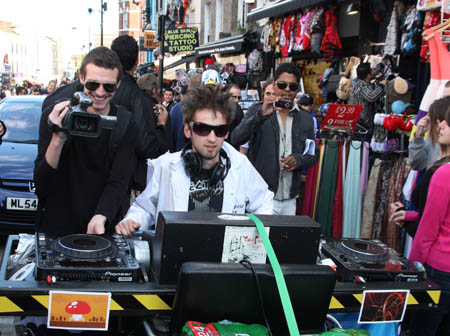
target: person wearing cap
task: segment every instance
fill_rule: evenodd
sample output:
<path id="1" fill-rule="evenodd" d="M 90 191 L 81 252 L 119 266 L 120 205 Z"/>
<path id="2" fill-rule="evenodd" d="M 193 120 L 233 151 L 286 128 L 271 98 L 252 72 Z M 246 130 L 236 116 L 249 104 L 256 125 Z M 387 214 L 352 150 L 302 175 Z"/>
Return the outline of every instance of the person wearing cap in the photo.
<path id="1" fill-rule="evenodd" d="M 363 107 L 358 123 L 366 128 L 371 134 L 373 131 L 373 119 L 375 112 L 375 108 L 374 103 L 380 99 L 384 95 L 385 91 L 384 87 L 386 83 L 386 79 L 376 83 L 371 83 L 372 77 L 372 73 L 370 63 L 366 62 L 359 64 L 357 68 L 357 78 L 353 79 L 348 105 L 362 105 Z"/>
<path id="2" fill-rule="evenodd" d="M 248 155 L 250 160 L 275 194 L 274 201 L 274 214 L 281 215 L 296 215 L 296 200 L 300 193 L 300 187 L 301 173 L 304 168 L 311 168 L 318 160 L 318 148 L 315 144 L 314 123 L 310 112 L 298 108 L 294 101 L 299 88 L 299 82 L 301 78 L 300 69 L 291 63 L 284 63 L 277 68 L 274 75 L 274 88 L 275 94 L 262 103 L 252 105 L 239 125 L 235 128 L 232 138 L 232 144 L 236 146 L 241 145 L 250 140 Z"/>

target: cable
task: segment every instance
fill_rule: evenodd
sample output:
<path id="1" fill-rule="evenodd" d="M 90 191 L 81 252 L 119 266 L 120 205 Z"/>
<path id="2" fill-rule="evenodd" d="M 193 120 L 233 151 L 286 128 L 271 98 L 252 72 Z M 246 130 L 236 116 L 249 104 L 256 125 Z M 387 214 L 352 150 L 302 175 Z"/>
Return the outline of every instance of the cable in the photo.
<path id="1" fill-rule="evenodd" d="M 262 293 L 258 275 L 257 274 L 255 269 L 254 268 L 252 263 L 247 259 L 244 259 L 239 262 L 244 266 L 244 267 L 249 268 L 252 272 L 254 276 L 258 292 L 260 304 L 261 309 L 265 323 L 266 326 L 268 330 L 268 336 L 272 336 L 272 334 L 269 322 L 265 311 Z M 247 263 L 248 267 L 245 265 Z"/>
<path id="2" fill-rule="evenodd" d="M 342 326 L 336 318 L 329 314 L 327 314 L 326 317 L 327 319 L 332 321 L 335 325 L 337 327 L 342 329 Z"/>

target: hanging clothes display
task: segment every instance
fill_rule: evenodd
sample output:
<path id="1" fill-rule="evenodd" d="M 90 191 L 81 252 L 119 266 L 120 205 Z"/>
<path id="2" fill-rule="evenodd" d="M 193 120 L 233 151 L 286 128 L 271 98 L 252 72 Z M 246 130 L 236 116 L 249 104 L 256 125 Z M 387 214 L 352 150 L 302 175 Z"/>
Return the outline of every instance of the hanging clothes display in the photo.
<path id="1" fill-rule="evenodd" d="M 305 186 L 304 197 L 303 199 L 301 215 L 306 216 L 313 218 L 314 210 L 315 193 L 317 185 L 320 164 L 319 163 L 308 169 L 308 171 Z M 320 141 L 317 141 L 317 145 L 321 148 L 321 144 Z"/>
<path id="2" fill-rule="evenodd" d="M 337 19 L 334 13 L 334 9 L 330 9 L 325 12 L 325 25 L 326 27 L 324 35 L 322 39 L 321 45 L 320 49 L 323 53 L 324 58 L 328 60 L 328 61 L 332 59 L 335 55 L 339 53 L 342 47 L 338 33 L 337 28 Z"/>
<path id="3" fill-rule="evenodd" d="M 380 184 L 376 197 L 376 204 L 375 211 L 374 226 L 372 238 L 381 240 L 381 235 L 385 213 L 388 205 L 387 202 L 387 195 L 389 188 L 389 183 L 392 169 L 392 162 L 386 162 L 382 165 L 384 165 L 383 173 L 381 177 Z"/>
<path id="4" fill-rule="evenodd" d="M 380 159 L 377 158 L 372 166 L 372 167 L 364 196 L 363 208 L 362 211 L 361 234 L 361 238 L 367 239 L 371 239 L 373 236 L 373 225 L 375 217 L 376 199 L 382 163 Z"/>
<path id="5" fill-rule="evenodd" d="M 440 10 L 435 10 L 433 11 L 426 12 L 426 13 L 424 21 L 424 29 L 422 30 L 426 31 L 432 27 L 433 27 L 440 23 L 441 19 L 441 15 Z M 420 51 L 420 57 L 423 61 L 427 61 L 430 57 L 428 41 L 424 38 L 422 38 L 422 43 Z"/>
<path id="6" fill-rule="evenodd" d="M 387 28 L 386 40 L 386 44 L 384 50 L 384 55 L 394 55 L 398 49 L 399 41 L 399 17 L 401 17 L 401 13 L 398 12 L 400 11 L 399 4 L 399 0 L 395 1 L 391 17 L 389 24 Z"/>
<path id="7" fill-rule="evenodd" d="M 350 144 L 350 150 L 344 187 L 344 200 L 343 223 L 343 237 L 348 238 L 360 238 L 361 218 L 361 196 L 360 192 L 361 188 L 360 183 L 361 175 L 360 168 L 362 143 L 359 141 L 352 141 Z"/>
<path id="8" fill-rule="evenodd" d="M 320 187 L 321 177 L 323 164 L 323 160 L 326 146 L 322 138 L 319 154 L 318 170 L 316 187 L 314 193 L 314 203 L 313 214 L 311 218 L 315 218 L 316 214 L 317 203 L 318 191 Z"/>
<path id="9" fill-rule="evenodd" d="M 341 140 L 338 146 L 338 163 L 337 161 L 338 169 L 337 176 L 336 189 L 333 202 L 332 217 L 332 235 L 334 238 L 338 238 L 342 237 L 342 229 L 343 207 L 343 177 L 345 168 L 344 167 L 343 161 L 346 161 L 343 153 L 345 149 L 344 144 Z"/>
<path id="10" fill-rule="evenodd" d="M 435 33 L 433 39 L 435 42 L 438 56 L 441 79 L 440 85 L 437 94 L 437 98 L 441 98 L 444 96 L 444 92 L 445 86 L 450 79 L 450 54 L 447 48 L 444 44 L 439 33 Z"/>
<path id="11" fill-rule="evenodd" d="M 437 98 L 437 93 L 439 89 L 441 81 L 441 71 L 438 56 L 438 52 L 435 37 L 433 37 L 428 41 L 428 45 L 430 50 L 430 65 L 431 67 L 430 82 L 425 92 L 421 102 L 417 118 L 416 123 L 428 112 L 429 107 L 433 101 Z M 431 34 L 433 30 L 429 29 L 426 34 Z M 437 34 L 432 33 L 436 36 Z"/>
<path id="12" fill-rule="evenodd" d="M 329 238 L 332 234 L 332 226 L 333 204 L 336 185 L 338 154 L 338 142 L 335 140 L 328 140 L 326 143 L 326 151 L 322 171 L 322 177 L 319 190 L 319 194 L 317 202 L 316 221 L 320 223 L 322 227 L 322 235 Z"/>
<path id="13" fill-rule="evenodd" d="M 363 143 L 363 153 L 361 171 L 361 182 L 360 180 L 361 188 L 361 193 L 362 197 L 361 202 L 365 201 L 364 200 L 364 193 L 366 188 L 368 176 L 369 164 L 369 144 L 367 141 Z"/>

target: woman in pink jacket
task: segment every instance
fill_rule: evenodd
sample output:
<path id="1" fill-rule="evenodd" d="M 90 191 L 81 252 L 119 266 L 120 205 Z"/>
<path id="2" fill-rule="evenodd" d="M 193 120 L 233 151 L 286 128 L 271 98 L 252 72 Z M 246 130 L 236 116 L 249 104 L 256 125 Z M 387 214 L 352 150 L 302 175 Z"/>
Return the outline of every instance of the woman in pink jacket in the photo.
<path id="1" fill-rule="evenodd" d="M 450 156 L 450 108 L 446 112 L 445 119 L 440 123 L 439 138 L 439 143 L 441 147 L 441 153 L 447 156 L 447 160 L 440 160 L 441 165 L 432 176 L 427 196 L 424 212 L 414 239 L 409 259 L 414 262 L 418 261 L 425 266 L 427 277 L 436 283 L 441 287 L 441 293 L 439 307 L 438 311 L 432 311 L 420 312 L 417 316 L 413 316 L 410 331 L 410 335 L 435 335 L 439 327 L 445 316 L 449 314 L 450 308 L 450 182 Z M 445 335 L 450 335 L 450 326 L 446 318 L 446 324 L 440 327 L 445 329 Z"/>

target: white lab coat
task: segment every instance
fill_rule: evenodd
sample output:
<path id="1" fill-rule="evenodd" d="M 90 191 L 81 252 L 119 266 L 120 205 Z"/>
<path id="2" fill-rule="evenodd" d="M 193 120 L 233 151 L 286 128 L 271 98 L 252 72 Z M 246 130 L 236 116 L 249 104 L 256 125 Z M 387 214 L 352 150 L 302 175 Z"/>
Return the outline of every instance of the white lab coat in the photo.
<path id="1" fill-rule="evenodd" d="M 158 213 L 162 211 L 188 211 L 190 179 L 184 168 L 181 152 L 167 153 L 154 160 L 148 160 L 147 187 L 131 206 L 123 220 L 131 219 L 141 224 L 141 229 L 148 229 L 151 225 L 156 224 Z M 252 213 L 259 214 L 272 214 L 273 202 L 273 193 L 269 191 L 266 183 L 247 158 L 232 147 L 229 143 L 224 142 L 222 147 L 226 152 L 231 162 L 231 167 L 224 181 L 224 189 L 222 213 L 245 213 L 246 201 L 248 200 L 247 210 Z"/>

